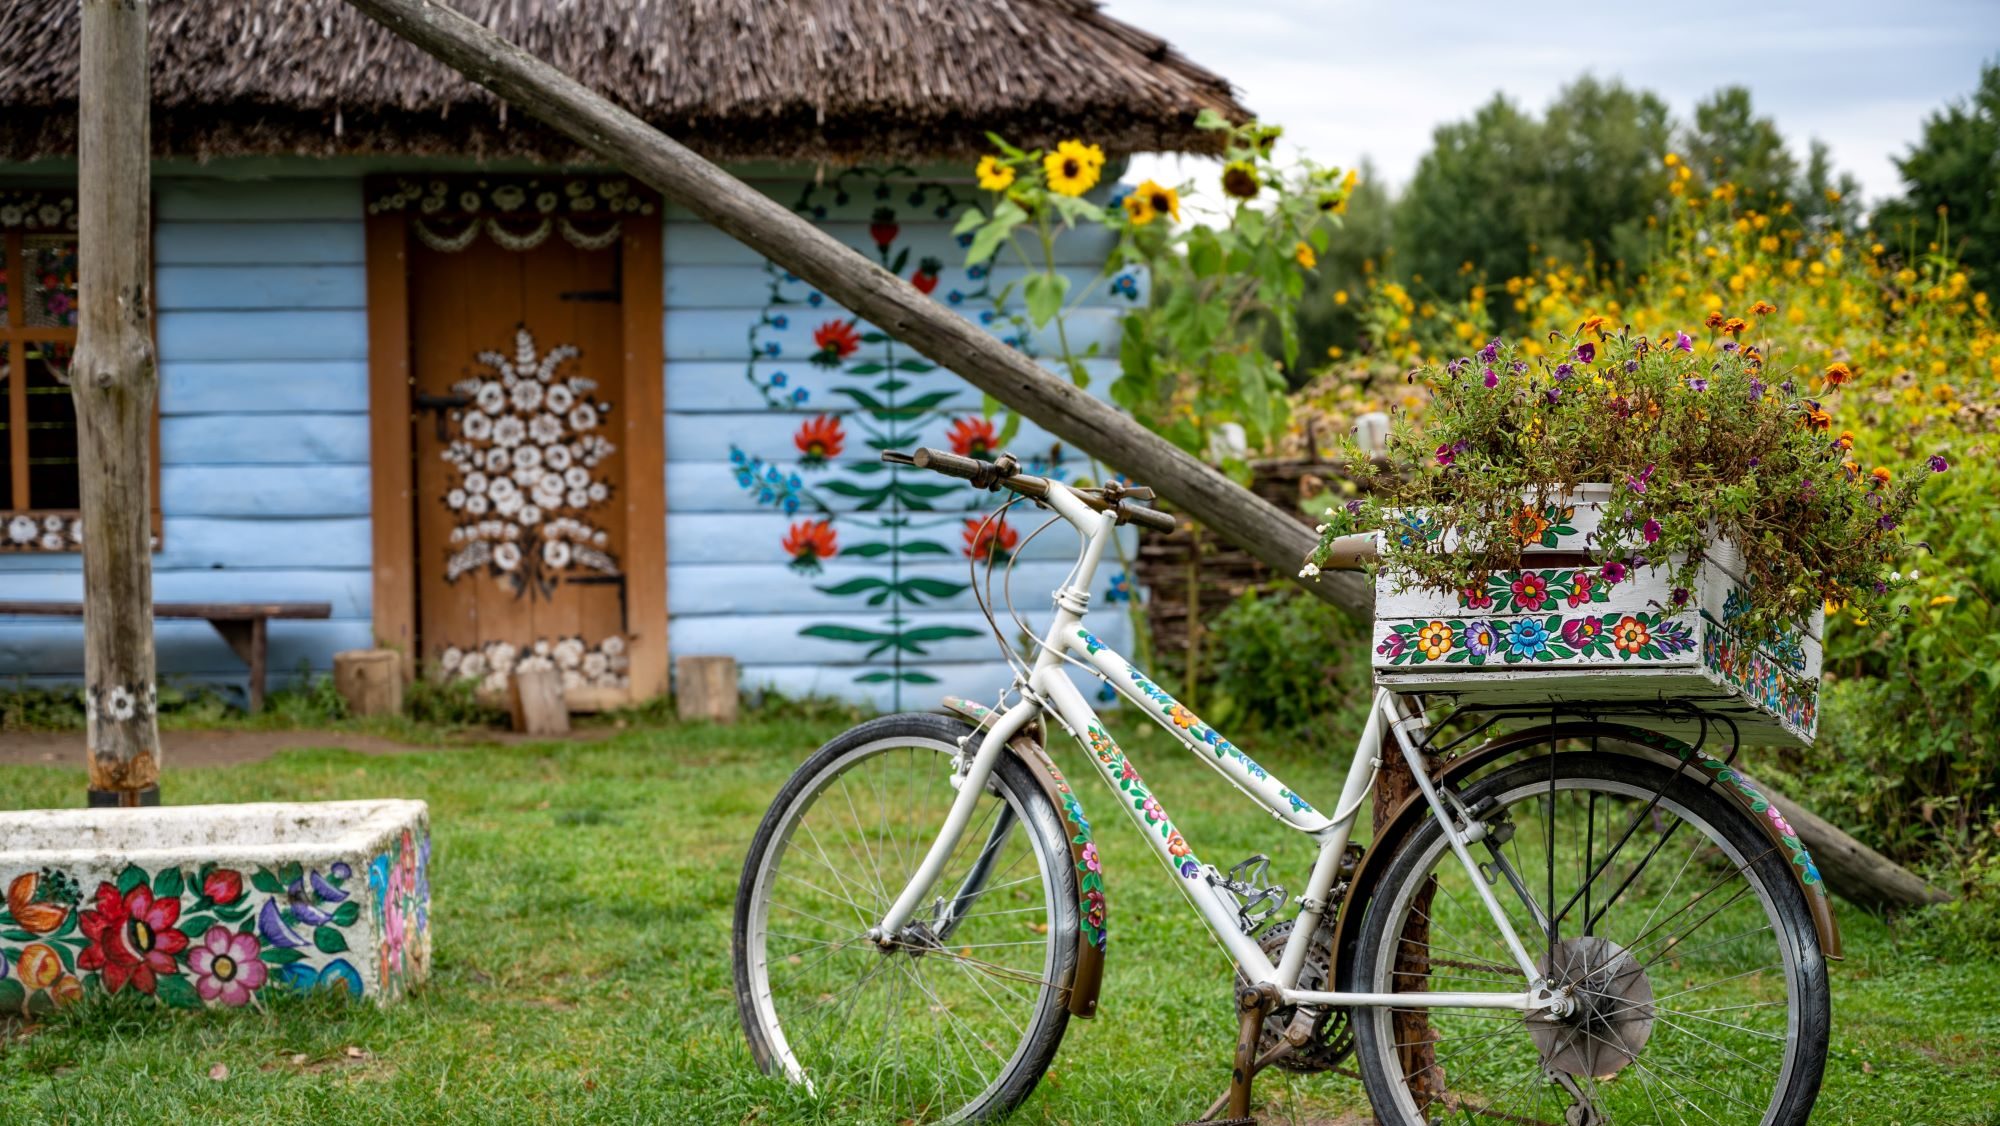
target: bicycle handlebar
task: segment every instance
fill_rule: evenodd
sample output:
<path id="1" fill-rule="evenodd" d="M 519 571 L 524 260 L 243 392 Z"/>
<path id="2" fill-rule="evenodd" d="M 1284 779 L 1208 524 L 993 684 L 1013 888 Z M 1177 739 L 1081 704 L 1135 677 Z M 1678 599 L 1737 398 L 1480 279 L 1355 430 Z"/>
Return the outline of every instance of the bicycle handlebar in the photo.
<path id="1" fill-rule="evenodd" d="M 886 450 L 881 459 L 892 464 L 904 464 L 969 481 L 982 488 L 1005 488 L 1035 500 L 1046 500 L 1051 485 L 1047 478 L 1024 474 L 1007 474 L 1000 463 L 979 460 L 929 448 L 918 448 L 912 455 Z M 1178 528 L 1177 518 L 1172 514 L 1133 503 L 1126 497 L 1096 489 L 1072 489 L 1074 495 L 1092 509 L 1112 513 L 1120 524 L 1129 523 L 1170 534 Z"/>

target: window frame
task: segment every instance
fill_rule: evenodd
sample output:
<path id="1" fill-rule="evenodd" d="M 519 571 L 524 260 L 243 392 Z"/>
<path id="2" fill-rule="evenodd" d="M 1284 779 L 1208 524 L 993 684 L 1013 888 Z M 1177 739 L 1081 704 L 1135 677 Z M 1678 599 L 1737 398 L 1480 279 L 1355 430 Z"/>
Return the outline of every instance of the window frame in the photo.
<path id="1" fill-rule="evenodd" d="M 0 498 L 0 554 L 77 554 L 81 552 L 81 509 L 37 507 L 32 504 L 27 423 L 29 344 L 62 344 L 74 349 L 79 333 L 78 326 L 30 326 L 25 323 L 27 295 L 26 238 L 48 234 L 76 237 L 76 189 L 69 184 L 0 182 L 0 277 L 5 277 L 5 308 L 0 314 L 0 396 L 6 396 L 6 428 L 0 431 L 0 457 L 8 459 L 8 490 Z M 159 551 L 162 527 L 159 499 L 159 407 L 157 394 L 153 405 L 149 465 L 150 518 L 153 550 Z M 23 541 L 14 534 L 15 522 L 24 518 L 35 522 L 34 536 Z M 60 546 L 48 546 L 49 534 L 60 536 Z M 45 217 L 49 207 L 56 208 L 53 221 Z"/>

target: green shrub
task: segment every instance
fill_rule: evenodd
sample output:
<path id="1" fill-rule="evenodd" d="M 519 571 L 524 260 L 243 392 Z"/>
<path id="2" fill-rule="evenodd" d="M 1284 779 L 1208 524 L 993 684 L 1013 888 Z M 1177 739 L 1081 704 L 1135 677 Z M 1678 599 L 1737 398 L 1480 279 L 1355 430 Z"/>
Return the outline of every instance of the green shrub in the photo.
<path id="1" fill-rule="evenodd" d="M 1248 590 L 1209 624 L 1213 669 L 1205 707 L 1214 723 L 1247 725 L 1273 732 L 1323 734 L 1329 718 L 1351 714 L 1368 700 L 1370 682 L 1367 642 L 1364 628 L 1327 603 L 1286 584 Z"/>

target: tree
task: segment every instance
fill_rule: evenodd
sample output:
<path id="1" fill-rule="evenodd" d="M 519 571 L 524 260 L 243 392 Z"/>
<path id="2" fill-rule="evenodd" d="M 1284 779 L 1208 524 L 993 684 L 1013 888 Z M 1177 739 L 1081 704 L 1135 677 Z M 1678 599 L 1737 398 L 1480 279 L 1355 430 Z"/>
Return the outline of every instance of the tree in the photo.
<path id="1" fill-rule="evenodd" d="M 1953 102 L 1926 119 L 1921 139 L 1896 163 L 1906 186 L 1903 197 L 1884 203 L 1871 222 L 1881 241 L 1911 249 L 1936 240 L 1958 256 L 1977 284 L 2000 285 L 2000 62 L 1983 65 L 1980 83 L 1970 97 Z M 1943 238 L 1932 234 L 1942 228 Z"/>
<path id="2" fill-rule="evenodd" d="M 1695 106 L 1692 124 L 1684 131 L 1681 142 L 1687 162 L 1709 184 L 1735 184 L 1747 204 L 1770 211 L 1793 199 L 1799 168 L 1774 120 L 1756 115 L 1748 88 L 1730 85 L 1715 92 Z"/>

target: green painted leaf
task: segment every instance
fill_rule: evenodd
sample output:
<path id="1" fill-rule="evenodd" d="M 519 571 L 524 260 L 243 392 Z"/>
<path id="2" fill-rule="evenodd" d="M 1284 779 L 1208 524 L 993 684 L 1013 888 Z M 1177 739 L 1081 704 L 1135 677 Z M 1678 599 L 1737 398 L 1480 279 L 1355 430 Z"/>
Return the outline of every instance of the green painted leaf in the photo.
<path id="1" fill-rule="evenodd" d="M 303 960 L 305 956 L 294 949 L 273 946 L 263 950 L 260 955 L 260 959 L 267 964 L 276 965 L 286 965 Z"/>
<path id="2" fill-rule="evenodd" d="M 251 875 L 252 886 L 258 891 L 270 894 L 280 894 L 283 890 L 283 886 L 274 874 L 267 869 L 260 868 Z"/>
<path id="3" fill-rule="evenodd" d="M 847 597 L 866 592 L 887 588 L 891 585 L 888 580 L 876 576 L 859 577 L 831 586 L 818 586 L 814 588 L 821 592 L 840 597 Z"/>
<path id="4" fill-rule="evenodd" d="M 863 361 L 851 365 L 847 368 L 848 372 L 854 375 L 873 375 L 888 370 L 884 364 L 874 361 Z"/>
<path id="5" fill-rule="evenodd" d="M 145 872 L 136 865 L 128 865 L 120 874 L 117 884 L 117 889 L 121 895 L 127 894 L 137 888 L 147 884 L 147 877 Z"/>
<path id="6" fill-rule="evenodd" d="M 323 953 L 338 954 L 348 951 L 348 945 L 344 933 L 335 927 L 322 925 L 313 930 L 313 939 L 315 947 Z"/>
<path id="7" fill-rule="evenodd" d="M 184 917 L 177 925 L 180 930 L 189 937 L 190 941 L 198 941 L 211 928 L 218 925 L 217 919 L 212 916 L 204 915 L 198 915 L 190 917 Z"/>
<path id="8" fill-rule="evenodd" d="M 182 974 L 170 974 L 157 977 L 155 995 L 164 1003 L 174 1008 L 192 1009 L 202 1007 L 202 1003 L 193 983 Z"/>
<path id="9" fill-rule="evenodd" d="M 824 624 L 807 627 L 801 631 L 801 635 L 837 641 L 869 643 L 887 640 L 890 635 L 843 625 Z"/>
<path id="10" fill-rule="evenodd" d="M 38 941 L 38 937 L 30 932 L 19 930 L 0 931 L 0 937 L 14 942 L 33 942 Z"/>
<path id="11" fill-rule="evenodd" d="M 162 869 L 153 877 L 152 888 L 155 898 L 179 898 L 185 886 L 183 875 L 177 866 Z"/>
<path id="12" fill-rule="evenodd" d="M 21 1013 L 24 1009 L 26 998 L 26 992 L 22 983 L 17 979 L 11 977 L 0 980 L 0 1013 Z"/>

